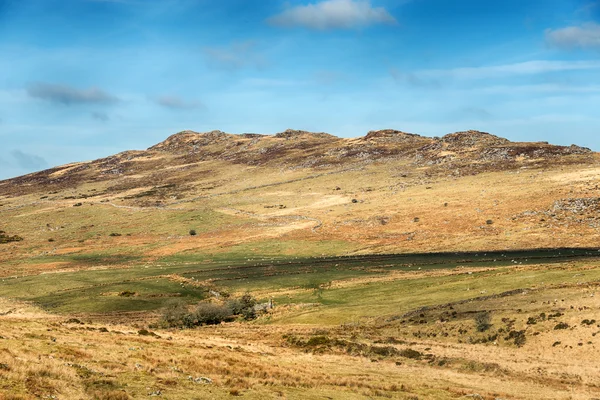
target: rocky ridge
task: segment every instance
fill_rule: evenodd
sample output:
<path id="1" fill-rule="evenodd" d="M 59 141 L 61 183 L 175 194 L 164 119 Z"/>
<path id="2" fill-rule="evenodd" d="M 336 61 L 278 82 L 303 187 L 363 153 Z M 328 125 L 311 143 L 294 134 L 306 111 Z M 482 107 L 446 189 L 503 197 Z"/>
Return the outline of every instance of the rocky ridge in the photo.
<path id="1" fill-rule="evenodd" d="M 427 137 L 392 129 L 370 131 L 365 136 L 353 139 L 339 138 L 329 134 L 289 129 L 273 135 L 265 135 L 253 133 L 231 134 L 217 130 L 201 133 L 188 130 L 171 135 L 165 140 L 143 151 L 128 151 L 93 161 L 69 164 L 0 182 L 0 192 L 14 192 L 17 184 L 19 193 L 36 190 L 39 186 L 51 185 L 61 188 L 73 186 L 86 181 L 107 181 L 118 177 L 145 176 L 138 184 L 149 184 L 157 180 L 160 173 L 177 165 L 201 167 L 204 162 L 214 161 L 225 162 L 232 164 L 292 170 L 311 168 L 320 169 L 359 167 L 366 164 L 399 161 L 425 170 L 427 174 L 443 174 L 466 175 L 495 170 L 508 170 L 526 167 L 539 167 L 549 164 L 595 163 L 595 153 L 589 149 L 577 146 L 557 146 L 542 142 L 531 143 L 515 142 L 484 132 L 471 130 L 453 133 L 440 137 Z"/>

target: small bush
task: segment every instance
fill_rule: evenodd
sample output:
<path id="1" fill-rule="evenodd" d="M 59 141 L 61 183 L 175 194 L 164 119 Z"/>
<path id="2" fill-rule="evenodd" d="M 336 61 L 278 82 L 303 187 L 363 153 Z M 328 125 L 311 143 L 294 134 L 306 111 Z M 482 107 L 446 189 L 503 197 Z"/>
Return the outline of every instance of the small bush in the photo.
<path id="1" fill-rule="evenodd" d="M 489 312 L 485 311 L 477 314 L 476 314 L 475 318 L 476 328 L 478 332 L 483 332 L 487 330 L 492 326 L 490 322 L 491 322 L 491 317 Z"/>
<path id="2" fill-rule="evenodd" d="M 119 233 L 110 233 L 109 236 L 112 237 L 116 237 L 123 236 Z"/>
<path id="3" fill-rule="evenodd" d="M 256 304 L 256 300 L 249 294 L 245 294 L 241 298 L 229 300 L 223 305 L 211 303 L 199 303 L 193 312 L 189 312 L 188 306 L 181 300 L 170 301 L 165 308 L 160 322 L 164 326 L 184 328 L 189 328 L 202 325 L 218 324 L 225 321 L 229 321 L 233 320 L 235 316 L 242 316 L 244 319 L 249 320 L 256 318 L 256 313 L 254 308 Z"/>
<path id="4" fill-rule="evenodd" d="M 310 347 L 326 345 L 329 344 L 330 340 L 327 336 L 321 335 L 317 336 L 315 336 L 310 338 L 306 343 L 305 345 Z"/>
<path id="5" fill-rule="evenodd" d="M 411 359 L 415 359 L 419 360 L 424 355 L 420 352 L 409 348 L 407 348 L 401 351 L 400 352 L 400 356 Z"/>
<path id="6" fill-rule="evenodd" d="M 7 235 L 4 231 L 0 231 L 0 243 L 18 242 L 23 240 L 23 238 L 17 235 L 11 235 L 13 236 Z"/>
<path id="7" fill-rule="evenodd" d="M 192 236 L 196 236 L 197 234 L 196 230 L 192 229 L 189 231 L 189 235 Z"/>
<path id="8" fill-rule="evenodd" d="M 511 330 L 508 335 L 505 339 L 506 340 L 513 340 L 515 345 L 517 345 L 517 347 L 521 347 L 525 344 L 526 340 L 525 331 L 523 330 L 518 331 L 512 330 Z"/>
<path id="9" fill-rule="evenodd" d="M 554 328 L 554 330 L 560 330 L 569 328 L 569 326 L 568 324 L 564 322 L 559 322 Z"/>
<path id="10" fill-rule="evenodd" d="M 167 326 L 174 327 L 186 327 L 185 323 L 187 318 L 186 317 L 189 313 L 188 307 L 186 303 L 181 300 L 178 299 L 168 302 L 165 308 L 161 319 L 163 324 Z"/>
<path id="11" fill-rule="evenodd" d="M 487 221 L 486 219 L 486 223 L 487 225 L 491 225 L 493 224 L 493 220 L 489 219 Z"/>
<path id="12" fill-rule="evenodd" d="M 231 311 L 231 315 L 241 315 L 244 319 L 249 320 L 256 318 L 256 313 L 254 308 L 257 302 L 255 298 L 248 293 L 245 293 L 241 298 L 228 301 L 226 305 Z"/>
<path id="13" fill-rule="evenodd" d="M 198 325 L 203 325 L 218 324 L 230 318 L 231 316 L 231 311 L 228 307 L 211 303 L 200 303 L 194 312 L 194 316 L 196 320 Z"/>
<path id="14" fill-rule="evenodd" d="M 514 338 L 514 344 L 518 347 L 522 347 L 526 342 L 526 337 L 523 333 Z"/>

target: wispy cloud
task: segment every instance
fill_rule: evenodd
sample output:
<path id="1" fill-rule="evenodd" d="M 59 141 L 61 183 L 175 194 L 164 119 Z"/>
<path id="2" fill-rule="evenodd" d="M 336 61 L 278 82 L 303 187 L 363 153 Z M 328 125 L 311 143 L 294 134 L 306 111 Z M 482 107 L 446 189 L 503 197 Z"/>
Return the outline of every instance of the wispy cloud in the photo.
<path id="1" fill-rule="evenodd" d="M 578 26 L 571 26 L 559 29 L 547 29 L 545 32 L 545 36 L 548 43 L 556 47 L 564 49 L 573 49 L 577 48 L 586 49 L 593 49 L 600 50 L 600 24 L 591 22 Z"/>
<path id="2" fill-rule="evenodd" d="M 397 24 L 396 19 L 386 10 L 382 7 L 372 7 L 370 0 L 325 0 L 320 2 L 288 8 L 281 13 L 270 18 L 266 21 L 272 25 L 284 27 L 301 27 L 318 30 L 337 29 L 350 29 L 363 27 L 378 24 Z"/>
<path id="3" fill-rule="evenodd" d="M 24 152 L 20 150 L 14 150 L 10 153 L 17 163 L 18 166 L 24 169 L 32 170 L 39 169 L 47 167 L 48 163 L 43 157 L 36 155 Z"/>
<path id="4" fill-rule="evenodd" d="M 205 108 L 204 104 L 198 101 L 187 101 L 177 96 L 169 95 L 164 95 L 154 99 L 155 103 L 163 107 L 171 109 L 177 109 L 181 110 L 186 109 L 192 109 Z"/>
<path id="5" fill-rule="evenodd" d="M 541 84 L 521 85 L 497 85 L 478 87 L 472 90 L 474 91 L 489 94 L 564 94 L 570 93 L 575 94 L 595 94 L 600 93 L 600 85 L 572 85 L 549 83 L 545 83 Z"/>
<path id="6" fill-rule="evenodd" d="M 40 82 L 31 84 L 27 89 L 29 96 L 47 101 L 66 105 L 79 104 L 104 104 L 113 103 L 119 100 L 115 96 L 111 95 L 100 89 L 94 87 L 87 89 L 80 89 L 65 85 L 45 83 Z"/>
<path id="7" fill-rule="evenodd" d="M 254 41 L 245 41 L 243 42 L 237 42 L 227 47 L 205 47 L 203 51 L 210 65 L 217 68 L 230 70 L 234 70 L 248 67 L 255 68 L 262 68 L 266 66 L 266 61 L 263 55 L 258 52 Z"/>
<path id="8" fill-rule="evenodd" d="M 110 121 L 108 120 L 110 119 L 108 115 L 109 114 L 107 114 L 103 112 L 92 112 L 91 115 L 92 118 L 99 121 L 104 122 Z"/>
<path id="9" fill-rule="evenodd" d="M 487 79 L 498 78 L 522 75 L 532 75 L 553 72 L 580 70 L 585 70 L 600 69 L 600 61 L 553 61 L 538 60 L 526 62 L 494 66 L 472 67 L 467 67 L 448 69 L 424 70 L 414 74 L 418 79 L 433 78 L 478 79 Z"/>

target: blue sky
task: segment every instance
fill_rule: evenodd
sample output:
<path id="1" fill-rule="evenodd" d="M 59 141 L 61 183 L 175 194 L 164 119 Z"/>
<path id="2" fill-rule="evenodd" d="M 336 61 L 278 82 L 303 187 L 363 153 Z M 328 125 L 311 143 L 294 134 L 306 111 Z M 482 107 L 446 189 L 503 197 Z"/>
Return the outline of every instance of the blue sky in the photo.
<path id="1" fill-rule="evenodd" d="M 581 0 L 203 0 L 0 0 L 0 180 L 72 161 L 90 160 L 130 149 L 144 149 L 181 130 L 274 133 L 290 128 L 327 132 L 344 137 L 360 137 L 372 129 L 393 128 L 435 137 L 459 130 L 478 129 L 519 141 L 545 141 L 566 145 L 574 143 L 600 151 L 600 0 Z"/>

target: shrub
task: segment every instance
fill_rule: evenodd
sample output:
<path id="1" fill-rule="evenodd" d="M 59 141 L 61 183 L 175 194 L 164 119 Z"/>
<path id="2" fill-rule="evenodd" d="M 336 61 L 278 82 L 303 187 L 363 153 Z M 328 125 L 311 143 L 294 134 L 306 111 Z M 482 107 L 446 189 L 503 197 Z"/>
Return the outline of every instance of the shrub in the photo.
<path id="1" fill-rule="evenodd" d="M 186 316 L 190 314 L 186 303 L 179 299 L 168 302 L 165 308 L 161 319 L 163 324 L 173 327 L 185 327 Z"/>
<path id="2" fill-rule="evenodd" d="M 246 292 L 241 298 L 228 301 L 226 305 L 230 310 L 232 315 L 242 315 L 244 319 L 249 320 L 256 318 L 256 313 L 254 308 L 256 304 L 256 300 L 253 296 Z"/>
<path id="3" fill-rule="evenodd" d="M 517 331 L 513 330 L 511 330 L 508 335 L 508 336 L 503 339 L 508 340 L 514 340 L 514 344 L 518 347 L 520 347 L 524 345 L 526 341 L 525 332 L 524 330 Z"/>
<path id="4" fill-rule="evenodd" d="M 486 223 L 487 225 L 491 225 L 493 224 L 493 220 L 489 219 L 487 221 L 486 219 Z"/>
<path id="5" fill-rule="evenodd" d="M 420 352 L 409 348 L 407 348 L 401 351 L 400 352 L 400 356 L 411 359 L 415 359 L 419 360 L 424 355 Z"/>
<path id="6" fill-rule="evenodd" d="M 164 326 L 184 328 L 189 328 L 201 325 L 217 324 L 226 321 L 232 320 L 235 316 L 239 315 L 248 320 L 256 318 L 256 313 L 254 307 L 257 301 L 249 294 L 245 294 L 241 298 L 229 300 L 223 305 L 211 303 L 199 303 L 194 311 L 190 313 L 186 303 L 179 299 L 169 302 L 163 311 L 160 323 Z"/>
<path id="7" fill-rule="evenodd" d="M 304 345 L 313 347 L 314 346 L 318 346 L 325 345 L 329 344 L 330 340 L 327 336 L 323 335 L 319 335 L 317 336 L 312 337 L 305 343 L 307 344 Z"/>
<path id="8" fill-rule="evenodd" d="M 196 309 L 193 315 L 195 317 L 195 321 L 197 325 L 205 325 L 218 324 L 222 322 L 231 318 L 231 311 L 228 307 L 211 303 L 200 303 Z"/>
<path id="9" fill-rule="evenodd" d="M 109 236 L 112 237 L 118 237 L 122 235 L 119 233 L 110 233 Z"/>
<path id="10" fill-rule="evenodd" d="M 485 311 L 477 314 L 476 313 L 475 319 L 476 327 L 477 331 L 482 332 L 486 331 L 487 330 L 492 326 L 490 322 L 491 322 L 491 317 L 489 312 Z"/>
<path id="11" fill-rule="evenodd" d="M 526 342 L 526 336 L 522 333 L 514 338 L 514 344 L 518 347 L 522 347 Z"/>
<path id="12" fill-rule="evenodd" d="M 197 234 L 196 230 L 192 229 L 189 231 L 189 235 L 192 236 L 196 236 Z"/>
<path id="13" fill-rule="evenodd" d="M 568 324 L 564 322 L 559 322 L 554 328 L 554 330 L 558 330 L 570 328 Z"/>
<path id="14" fill-rule="evenodd" d="M 5 243 L 22 241 L 24 239 L 23 238 L 17 235 L 10 236 L 5 233 L 5 232 L 0 230 L 0 243 Z"/>

